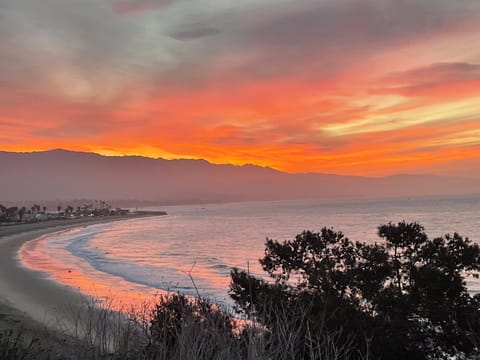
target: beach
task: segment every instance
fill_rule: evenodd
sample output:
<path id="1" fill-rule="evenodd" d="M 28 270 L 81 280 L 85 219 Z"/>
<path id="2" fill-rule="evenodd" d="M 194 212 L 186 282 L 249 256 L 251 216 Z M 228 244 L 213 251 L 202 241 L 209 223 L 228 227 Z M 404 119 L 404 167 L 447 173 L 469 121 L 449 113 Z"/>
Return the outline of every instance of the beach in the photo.
<path id="1" fill-rule="evenodd" d="M 46 234 L 73 228 L 102 223 L 151 216 L 145 213 L 137 215 L 115 216 L 96 218 L 88 218 L 61 220 L 54 220 L 36 223 L 5 226 L 0 227 L 0 330 L 20 330 L 28 336 L 44 338 L 53 334 L 62 334 L 65 330 L 74 326 L 73 319 L 85 310 L 85 296 L 71 288 L 48 279 L 44 274 L 29 270 L 21 265 L 17 256 L 19 248 L 25 243 Z"/>

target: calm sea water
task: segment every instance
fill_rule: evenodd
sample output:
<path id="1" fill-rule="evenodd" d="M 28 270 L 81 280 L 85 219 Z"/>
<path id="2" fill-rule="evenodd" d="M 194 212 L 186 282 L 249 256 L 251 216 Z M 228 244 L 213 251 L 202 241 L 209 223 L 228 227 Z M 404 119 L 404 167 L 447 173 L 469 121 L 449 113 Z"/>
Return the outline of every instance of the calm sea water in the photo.
<path id="1" fill-rule="evenodd" d="M 366 242 L 381 241 L 376 234 L 377 226 L 391 221 L 418 221 L 424 225 L 428 234 L 433 237 L 455 232 L 480 242 L 480 197 L 404 199 L 387 200 L 289 201 L 237 203 L 215 205 L 199 205 L 163 207 L 169 216 L 136 219 L 90 226 L 57 233 L 41 238 L 27 244 L 21 249 L 20 258 L 25 266 L 44 272 L 46 276 L 87 293 L 99 296 L 110 294 L 134 294 L 139 297 L 148 296 L 162 290 L 177 290 L 192 295 L 196 294 L 195 285 L 201 294 L 228 304 L 229 274 L 231 267 L 249 268 L 251 273 L 261 275 L 258 259 L 263 256 L 265 237 L 281 240 L 290 239 L 305 229 L 319 231 L 324 225 L 343 232 L 352 240 Z M 470 288 L 475 291 L 480 290 L 480 283 L 469 283 Z"/>

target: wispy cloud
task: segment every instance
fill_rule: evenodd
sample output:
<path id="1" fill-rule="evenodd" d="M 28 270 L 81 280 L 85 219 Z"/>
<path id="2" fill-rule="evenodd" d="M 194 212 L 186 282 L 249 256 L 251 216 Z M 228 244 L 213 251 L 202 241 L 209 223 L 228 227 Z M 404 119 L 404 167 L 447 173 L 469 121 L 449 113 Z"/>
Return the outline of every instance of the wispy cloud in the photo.
<path id="1" fill-rule="evenodd" d="M 116 0 L 111 4 L 112 11 L 116 14 L 120 16 L 128 16 L 143 12 L 165 7 L 171 4 L 175 0 Z"/>
<path id="2" fill-rule="evenodd" d="M 188 40 L 192 40 L 199 39 L 205 37 L 214 36 L 222 32 L 218 29 L 209 27 L 203 27 L 201 28 L 194 28 L 178 30 L 170 34 L 171 37 L 175 39 L 184 41 Z"/>
<path id="3" fill-rule="evenodd" d="M 396 94 L 411 98 L 422 98 L 427 97 L 440 102 L 447 100 L 456 100 L 480 96 L 480 65 L 468 63 L 437 63 L 427 66 L 406 71 L 389 74 L 382 83 L 385 87 L 378 89 L 372 90 L 372 93 L 382 94 Z"/>
<path id="4" fill-rule="evenodd" d="M 226 0 L 208 1 L 132 0 L 95 1 L 26 0 L 15 2 L 3 2 L 0 7 L 2 46 L 0 69 L 0 133 L 15 140 L 0 143 L 6 150 L 60 147 L 90 149 L 107 149 L 111 152 L 194 157 L 220 162 L 246 163 L 251 162 L 293 171 L 316 171 L 361 174 L 382 174 L 419 168 L 427 163 L 436 163 L 439 169 L 447 169 L 449 163 L 478 156 L 480 152 L 478 133 L 480 85 L 480 56 L 474 45 L 480 41 L 480 4 L 477 0 L 447 1 L 340 0 L 334 1 L 247 0 L 235 3 Z M 151 10 L 144 16 L 130 16 Z"/>
<path id="5" fill-rule="evenodd" d="M 463 63 L 457 62 L 455 63 L 436 63 L 426 66 L 409 70 L 407 71 L 398 72 L 388 75 L 385 79 L 386 81 L 399 84 L 404 83 L 404 84 L 419 83 L 430 83 L 434 82 L 439 83 L 448 83 L 453 81 L 472 80 L 480 80 L 480 64 Z"/>

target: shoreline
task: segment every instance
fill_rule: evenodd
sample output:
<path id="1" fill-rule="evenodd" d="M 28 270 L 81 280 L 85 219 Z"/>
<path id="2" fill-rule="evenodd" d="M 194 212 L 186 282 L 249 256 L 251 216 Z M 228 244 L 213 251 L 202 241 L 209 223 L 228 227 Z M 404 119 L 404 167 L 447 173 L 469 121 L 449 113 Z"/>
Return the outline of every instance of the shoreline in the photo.
<path id="1" fill-rule="evenodd" d="M 73 327 L 71 316 L 80 314 L 85 304 L 86 296 L 66 285 L 61 284 L 47 278 L 40 272 L 28 269 L 21 264 L 18 258 L 18 252 L 22 245 L 41 236 L 56 232 L 90 225 L 157 216 L 162 214 L 140 213 L 142 214 L 93 218 L 58 220 L 53 220 L 42 222 L 4 226 L 0 227 L 0 330 L 21 330 L 29 336 L 43 338 L 47 335 L 51 336 L 51 331 L 61 334 L 67 328 Z"/>

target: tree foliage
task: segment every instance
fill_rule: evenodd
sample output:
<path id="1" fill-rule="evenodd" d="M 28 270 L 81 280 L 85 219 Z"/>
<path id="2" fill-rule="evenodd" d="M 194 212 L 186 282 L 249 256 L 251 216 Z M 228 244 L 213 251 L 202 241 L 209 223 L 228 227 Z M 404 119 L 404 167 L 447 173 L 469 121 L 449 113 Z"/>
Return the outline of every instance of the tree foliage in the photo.
<path id="1" fill-rule="evenodd" d="M 149 327 L 149 336 L 148 343 L 145 349 L 144 358 L 149 359 L 181 359 L 186 358 L 215 359 L 233 338 L 232 318 L 230 314 L 205 299 L 200 298 L 196 299 L 189 298 L 181 294 L 172 294 L 172 297 L 162 297 L 153 311 Z"/>
<path id="2" fill-rule="evenodd" d="M 402 359 L 408 357 L 412 359 L 438 358 L 446 354 L 460 352 L 471 354 L 476 352 L 476 335 L 480 333 L 480 297 L 471 295 L 467 289 L 466 280 L 468 276 L 478 277 L 480 266 L 480 250 L 477 244 L 457 234 L 430 239 L 420 224 L 401 222 L 397 224 L 389 223 L 378 228 L 378 234 L 382 241 L 376 244 L 354 243 L 339 232 L 324 227 L 319 233 L 304 231 L 292 240 L 280 242 L 267 238 L 264 258 L 259 259 L 263 269 L 269 276 L 265 279 L 258 279 L 239 269 L 232 269 L 231 294 L 239 309 L 264 321 L 267 329 L 279 308 L 301 303 L 309 308 L 308 318 L 304 322 L 306 331 L 342 331 L 345 337 L 356 342 L 360 358 L 368 351 L 377 358 Z"/>

